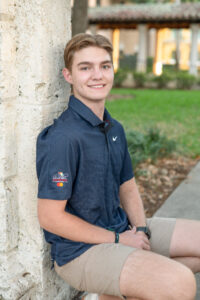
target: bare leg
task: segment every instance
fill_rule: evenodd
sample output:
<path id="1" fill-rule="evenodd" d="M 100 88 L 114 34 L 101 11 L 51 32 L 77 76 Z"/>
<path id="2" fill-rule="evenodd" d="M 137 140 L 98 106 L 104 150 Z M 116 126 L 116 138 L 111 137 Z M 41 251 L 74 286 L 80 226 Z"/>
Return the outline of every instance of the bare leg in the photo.
<path id="1" fill-rule="evenodd" d="M 127 296 L 127 300 L 175 300 L 191 300 L 195 298 L 196 288 L 196 283 L 194 277 L 188 268 L 189 268 L 194 272 L 200 272 L 200 221 L 177 219 L 170 247 L 170 256 L 173 260 L 167 258 L 148 251 L 141 251 L 143 250 L 134 251 L 128 258 L 121 273 L 120 282 L 120 290 L 123 295 Z M 105 295 L 101 295 L 99 299 L 102 300 L 118 300 L 121 298 Z"/>
<path id="2" fill-rule="evenodd" d="M 195 299 L 196 289 L 196 282 L 193 274 L 188 268 L 179 263 L 167 258 L 149 251 L 137 250 L 132 253 L 128 258 L 122 270 L 120 280 L 120 286 L 121 294 L 126 296 L 131 299 L 133 298 L 149 300 L 191 300 Z"/>
<path id="3" fill-rule="evenodd" d="M 200 222 L 198 221 L 191 220 L 177 219 L 170 247 L 170 257 L 184 264 L 190 268 L 193 272 L 200 272 Z"/>
<path id="4" fill-rule="evenodd" d="M 196 273 L 200 272 L 200 258 L 192 257 L 179 257 L 175 258 L 172 258 L 175 260 L 183 264 L 189 268 L 195 273 Z"/>

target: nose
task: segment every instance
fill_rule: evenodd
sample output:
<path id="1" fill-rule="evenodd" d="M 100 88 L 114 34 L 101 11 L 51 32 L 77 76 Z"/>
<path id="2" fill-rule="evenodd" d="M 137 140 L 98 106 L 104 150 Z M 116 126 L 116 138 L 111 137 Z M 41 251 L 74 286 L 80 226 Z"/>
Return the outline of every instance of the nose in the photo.
<path id="1" fill-rule="evenodd" d="M 94 68 L 93 71 L 92 75 L 92 79 L 97 80 L 102 79 L 102 70 L 99 68 Z"/>

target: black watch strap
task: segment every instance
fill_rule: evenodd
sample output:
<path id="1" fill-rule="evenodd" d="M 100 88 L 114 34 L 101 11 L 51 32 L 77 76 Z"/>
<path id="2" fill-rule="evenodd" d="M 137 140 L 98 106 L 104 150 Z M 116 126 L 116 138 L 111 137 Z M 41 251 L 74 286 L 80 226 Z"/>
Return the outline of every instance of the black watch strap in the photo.
<path id="1" fill-rule="evenodd" d="M 149 240 L 151 238 L 151 234 L 150 229 L 146 226 L 138 226 L 140 227 L 136 227 L 136 232 L 141 231 L 145 233 Z"/>
<path id="2" fill-rule="evenodd" d="M 115 243 L 119 243 L 119 233 L 117 232 L 115 232 Z"/>

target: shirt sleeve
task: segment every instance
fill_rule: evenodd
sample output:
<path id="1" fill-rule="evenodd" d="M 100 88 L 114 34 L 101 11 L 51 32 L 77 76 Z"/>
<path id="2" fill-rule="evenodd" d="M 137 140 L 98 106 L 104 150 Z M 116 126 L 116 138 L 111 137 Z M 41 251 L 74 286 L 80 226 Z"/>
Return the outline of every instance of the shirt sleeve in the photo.
<path id="1" fill-rule="evenodd" d="M 134 177 L 134 173 L 133 171 L 131 158 L 129 153 L 128 148 L 127 142 L 124 130 L 123 130 L 124 148 L 124 157 L 122 167 L 120 174 L 120 185 Z"/>
<path id="2" fill-rule="evenodd" d="M 72 193 L 72 188 L 76 173 L 77 167 L 77 147 L 74 146 L 73 140 L 69 138 L 61 133 L 53 134 L 55 135 L 48 134 L 48 127 L 38 136 L 37 145 L 36 163 L 38 180 L 39 181 L 38 188 L 38 198 L 41 198 L 57 200 L 67 200 L 71 197 Z"/>

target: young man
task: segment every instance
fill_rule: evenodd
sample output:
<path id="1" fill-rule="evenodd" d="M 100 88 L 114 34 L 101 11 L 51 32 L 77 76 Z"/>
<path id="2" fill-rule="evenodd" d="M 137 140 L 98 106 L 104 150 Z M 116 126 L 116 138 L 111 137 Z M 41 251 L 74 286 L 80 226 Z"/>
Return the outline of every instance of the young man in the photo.
<path id="1" fill-rule="evenodd" d="M 112 60 L 112 46 L 106 38 L 99 35 L 79 34 L 71 39 L 66 47 L 64 56 L 66 67 L 63 71 L 64 79 L 72 85 L 74 95 L 70 97 L 68 109 L 50 126 L 42 131 L 38 138 L 37 145 L 37 170 L 39 182 L 38 203 L 38 213 L 40 225 L 44 230 L 46 240 L 51 244 L 51 253 L 56 272 L 71 285 L 81 291 L 86 291 L 99 294 L 100 299 L 138 299 L 161 300 L 169 299 L 188 300 L 194 299 L 196 291 L 195 279 L 191 271 L 200 272 L 200 222 L 196 221 L 155 218 L 146 221 L 142 202 L 136 185 L 129 155 L 124 131 L 120 123 L 113 119 L 105 108 L 105 100 L 112 86 L 114 76 Z"/>

